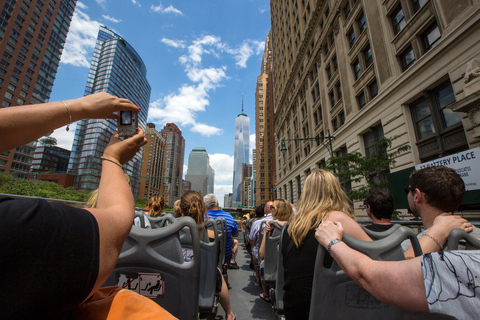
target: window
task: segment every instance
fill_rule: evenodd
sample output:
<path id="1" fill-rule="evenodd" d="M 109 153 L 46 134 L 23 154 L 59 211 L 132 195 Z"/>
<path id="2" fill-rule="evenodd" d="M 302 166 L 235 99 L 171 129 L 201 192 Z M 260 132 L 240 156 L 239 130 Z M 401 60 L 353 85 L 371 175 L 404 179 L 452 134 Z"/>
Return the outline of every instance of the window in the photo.
<path id="1" fill-rule="evenodd" d="M 361 73 L 360 62 L 359 64 L 358 58 L 352 65 L 355 80 L 356 80 L 360 77 Z"/>
<path id="2" fill-rule="evenodd" d="M 359 107 L 359 109 L 362 109 L 366 104 L 366 100 L 364 92 L 362 92 L 357 98 L 358 103 Z"/>
<path id="3" fill-rule="evenodd" d="M 371 49 L 369 45 L 363 50 L 363 53 L 365 61 L 365 67 L 368 68 L 373 62 L 373 58 Z"/>
<path id="4" fill-rule="evenodd" d="M 331 107 L 332 109 L 335 105 L 335 98 L 333 90 L 329 93 L 329 96 L 331 104 Z"/>
<path id="5" fill-rule="evenodd" d="M 355 43 L 355 36 L 353 28 L 347 33 L 347 36 L 349 43 L 351 49 L 354 45 Z"/>
<path id="6" fill-rule="evenodd" d="M 359 30 L 360 35 L 366 28 L 366 22 L 365 17 L 363 13 L 363 11 L 357 19 L 357 23 Z"/>
<path id="7" fill-rule="evenodd" d="M 415 61 L 415 58 L 413 50 L 411 46 L 410 46 L 400 55 L 400 59 L 403 71 L 407 70 Z"/>
<path id="8" fill-rule="evenodd" d="M 439 29 L 437 24 L 434 24 L 422 34 L 422 39 L 425 51 L 429 50 L 440 40 L 441 36 Z"/>
<path id="9" fill-rule="evenodd" d="M 392 13 L 390 16 L 391 19 L 394 32 L 394 35 L 396 35 L 405 27 L 406 23 L 402 7 L 399 5 Z"/>
<path id="10" fill-rule="evenodd" d="M 346 5 L 343 10 L 345 15 L 345 19 L 348 19 L 349 15 L 350 17 L 351 12 L 351 8 L 349 2 L 347 1 Z"/>
<path id="11" fill-rule="evenodd" d="M 365 147 L 365 152 L 366 156 L 370 156 L 382 151 L 382 150 L 379 150 L 375 144 L 381 140 L 384 136 L 384 134 L 382 126 L 380 124 L 376 126 L 371 128 L 370 128 L 369 132 L 368 132 L 363 135 Z M 387 150 L 383 150 L 385 153 L 386 151 Z"/>
<path id="12" fill-rule="evenodd" d="M 414 12 L 416 12 L 429 0 L 412 0 L 413 8 L 414 8 Z"/>
<path id="13" fill-rule="evenodd" d="M 335 72 L 338 68 L 338 60 L 336 54 L 332 59 L 334 70 Z"/>
<path id="14" fill-rule="evenodd" d="M 338 82 L 335 86 L 337 93 L 337 100 L 340 100 L 342 97 L 342 91 L 340 82 Z"/>
<path id="15" fill-rule="evenodd" d="M 327 79 L 330 80 L 332 76 L 331 68 L 329 65 L 326 67 Z"/>
<path id="16" fill-rule="evenodd" d="M 368 86 L 370 94 L 370 99 L 372 99 L 378 95 L 378 85 L 376 80 L 375 80 Z"/>
<path id="17" fill-rule="evenodd" d="M 13 96 L 12 93 L 11 93 L 7 91 L 6 93 L 5 91 L 5 96 L 4 94 L 5 98 L 6 98 L 10 100 L 11 100 L 12 96 Z"/>

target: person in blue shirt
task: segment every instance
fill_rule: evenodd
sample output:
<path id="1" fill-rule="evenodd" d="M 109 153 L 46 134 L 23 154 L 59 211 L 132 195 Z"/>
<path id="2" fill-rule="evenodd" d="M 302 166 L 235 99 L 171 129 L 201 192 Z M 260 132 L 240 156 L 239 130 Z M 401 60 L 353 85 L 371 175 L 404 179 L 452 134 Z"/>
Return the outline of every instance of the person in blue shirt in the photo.
<path id="1" fill-rule="evenodd" d="M 237 225 L 230 213 L 225 212 L 219 208 L 218 199 L 214 194 L 207 194 L 204 198 L 205 203 L 208 211 L 207 218 L 218 219 L 216 218 L 221 218 L 225 219 L 227 226 L 227 234 L 225 256 L 225 261 L 229 261 L 229 269 L 239 269 L 239 268 L 235 260 L 237 252 L 238 246 L 238 241 L 231 237 L 237 237 L 239 233 Z"/>

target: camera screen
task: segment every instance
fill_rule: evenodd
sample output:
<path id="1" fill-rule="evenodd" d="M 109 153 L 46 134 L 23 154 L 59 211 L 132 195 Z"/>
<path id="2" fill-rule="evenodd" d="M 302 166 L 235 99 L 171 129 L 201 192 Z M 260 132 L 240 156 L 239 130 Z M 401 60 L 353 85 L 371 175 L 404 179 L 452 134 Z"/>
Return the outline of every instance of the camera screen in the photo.
<path id="1" fill-rule="evenodd" d="M 132 111 L 121 111 L 120 114 L 120 124 L 123 125 L 131 125 L 132 123 Z"/>

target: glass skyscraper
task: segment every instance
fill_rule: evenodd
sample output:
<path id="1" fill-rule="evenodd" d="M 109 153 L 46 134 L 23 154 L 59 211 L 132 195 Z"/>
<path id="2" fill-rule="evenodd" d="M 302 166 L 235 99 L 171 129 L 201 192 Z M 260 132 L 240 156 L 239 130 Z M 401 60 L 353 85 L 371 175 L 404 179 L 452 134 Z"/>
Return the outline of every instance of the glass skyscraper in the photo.
<path id="1" fill-rule="evenodd" d="M 98 35 L 94 51 L 85 91 L 85 95 L 101 92 L 106 92 L 121 98 L 127 98 L 141 108 L 138 118 L 139 127 L 145 130 L 151 92 L 151 88 L 146 78 L 146 68 L 141 58 L 131 45 L 119 35 L 106 27 L 101 25 Z M 69 164 L 69 169 L 77 175 L 74 186 L 76 188 L 86 190 L 93 190 L 97 188 L 99 183 L 101 170 L 101 157 L 105 148 L 117 126 L 116 120 L 108 119 L 90 119 L 78 121 L 72 148 L 72 154 Z M 142 154 L 142 150 L 130 161 L 124 165 L 125 171 L 130 177 L 133 194 L 137 195 Z"/>
<path id="2" fill-rule="evenodd" d="M 244 163 L 249 164 L 249 146 L 250 132 L 249 134 L 250 121 L 249 117 L 243 113 L 243 102 L 242 105 L 242 113 L 238 115 L 235 121 L 235 131 L 234 154 L 233 188 L 232 206 L 236 207 L 241 205 L 241 195 L 242 189 L 241 185 L 243 177 L 242 176 L 242 164 Z"/>
<path id="3" fill-rule="evenodd" d="M 214 179 L 215 171 L 211 168 L 208 154 L 204 148 L 198 147 L 192 150 L 189 156 L 188 167 L 186 175 L 185 180 L 191 182 L 191 190 L 197 191 L 203 196 L 210 193 L 214 193 Z"/>

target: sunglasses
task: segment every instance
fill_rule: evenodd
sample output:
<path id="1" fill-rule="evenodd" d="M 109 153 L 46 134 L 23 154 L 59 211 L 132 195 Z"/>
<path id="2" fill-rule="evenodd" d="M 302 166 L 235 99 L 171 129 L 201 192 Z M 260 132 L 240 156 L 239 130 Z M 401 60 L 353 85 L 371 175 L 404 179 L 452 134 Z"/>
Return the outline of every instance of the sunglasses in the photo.
<path id="1" fill-rule="evenodd" d="M 406 186 L 404 188 L 405 194 L 409 195 L 408 194 L 409 192 L 413 192 L 417 189 L 412 187 Z"/>

